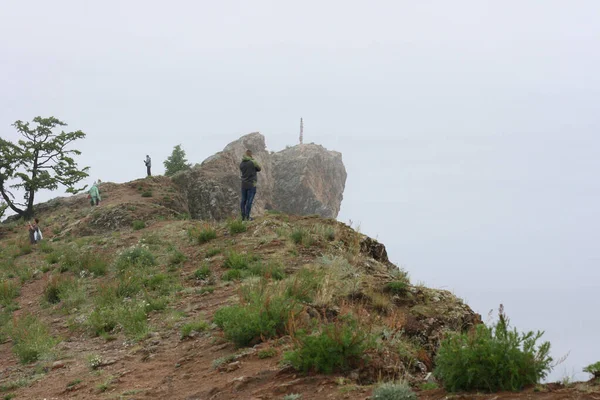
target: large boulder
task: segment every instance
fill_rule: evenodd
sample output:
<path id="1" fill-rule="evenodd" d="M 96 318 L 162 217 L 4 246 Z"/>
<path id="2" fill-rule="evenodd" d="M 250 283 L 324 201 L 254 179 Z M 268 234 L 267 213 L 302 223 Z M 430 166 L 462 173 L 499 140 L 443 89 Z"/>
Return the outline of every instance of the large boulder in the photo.
<path id="1" fill-rule="evenodd" d="M 240 174 L 239 165 L 244 154 L 247 149 L 251 150 L 255 159 L 261 164 L 262 170 L 258 175 L 258 188 L 253 207 L 253 215 L 257 215 L 263 212 L 266 207 L 270 207 L 273 185 L 271 161 L 266 148 L 264 136 L 257 132 L 244 136 L 226 146 L 224 150 L 208 158 L 200 164 L 187 171 L 176 174 L 173 179 L 180 187 L 187 202 L 191 217 L 195 219 L 210 220 L 222 220 L 240 214 Z"/>
<path id="2" fill-rule="evenodd" d="M 340 153 L 329 151 L 321 146 L 312 144 L 295 146 L 276 153 L 267 153 L 264 135 L 256 132 L 244 136 L 226 146 L 224 150 L 212 156 L 189 170 L 177 174 L 172 178 L 180 188 L 188 206 L 192 218 L 206 220 L 221 220 L 240 215 L 240 174 L 239 165 L 246 150 L 250 149 L 262 168 L 258 175 L 258 188 L 252 211 L 253 216 L 261 215 L 265 210 L 274 209 L 292 214 L 304 215 L 317 214 L 323 217 L 336 217 L 340 208 L 346 177 L 346 173 Z"/>
<path id="3" fill-rule="evenodd" d="M 333 218 L 337 217 L 340 208 L 347 175 L 342 159 L 341 153 L 330 151 L 319 145 L 311 144 L 301 144 L 284 150 L 273 155 L 273 170 L 275 182 L 273 204 L 276 209 L 289 214 L 307 215 L 316 214 L 322 217 Z"/>

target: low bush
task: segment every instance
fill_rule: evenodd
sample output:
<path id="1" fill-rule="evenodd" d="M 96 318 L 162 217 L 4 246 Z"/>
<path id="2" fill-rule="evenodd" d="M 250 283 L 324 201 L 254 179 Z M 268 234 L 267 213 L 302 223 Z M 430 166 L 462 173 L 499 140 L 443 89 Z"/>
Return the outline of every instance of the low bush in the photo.
<path id="1" fill-rule="evenodd" d="M 116 261 L 116 267 L 119 272 L 122 272 L 130 268 L 140 268 L 154 266 L 156 262 L 154 255 L 149 251 L 142 247 L 134 247 L 127 250 L 120 254 Z"/>
<path id="2" fill-rule="evenodd" d="M 364 351 L 369 347 L 369 339 L 364 330 L 360 328 L 354 319 L 348 317 L 332 323 L 324 325 L 319 332 L 310 335 L 300 329 L 297 333 L 297 341 L 295 349 L 284 354 L 284 358 L 296 369 L 303 372 L 314 371 L 321 373 L 331 373 L 335 371 L 344 371 L 357 366 Z"/>
<path id="3" fill-rule="evenodd" d="M 310 247 L 315 243 L 309 231 L 301 227 L 295 229 L 291 232 L 290 236 L 292 240 L 295 244 L 301 244 L 306 247 Z"/>
<path id="4" fill-rule="evenodd" d="M 478 325 L 473 332 L 466 334 L 452 334 L 441 343 L 436 359 L 436 366 L 434 374 L 443 384 L 447 391 L 485 391 L 489 392 L 504 391 L 520 391 L 524 386 L 536 384 L 547 375 L 551 368 L 552 359 L 549 355 L 550 343 L 545 341 L 538 348 L 535 343 L 542 337 L 543 332 L 530 332 L 519 334 L 516 329 L 509 329 L 509 322 L 501 305 L 499 312 L 499 322 L 492 326 Z"/>
<path id="5" fill-rule="evenodd" d="M 170 255 L 169 260 L 169 265 L 174 266 L 180 266 L 184 264 L 187 260 L 187 258 L 183 252 L 176 250 Z"/>
<path id="6" fill-rule="evenodd" d="M 401 281 L 391 281 L 393 282 L 388 282 L 385 286 L 385 291 L 393 294 L 402 295 L 406 293 L 408 289 L 409 286 L 407 282 Z"/>
<path id="7" fill-rule="evenodd" d="M 60 260 L 60 255 L 58 252 L 54 251 L 55 252 L 49 253 L 46 257 L 46 261 L 50 264 L 57 264 Z"/>
<path id="8" fill-rule="evenodd" d="M 212 248 L 207 251 L 206 256 L 208 258 L 214 257 L 216 255 L 221 253 L 222 251 L 222 249 L 220 248 Z"/>
<path id="9" fill-rule="evenodd" d="M 247 231 L 247 226 L 245 222 L 241 220 L 237 219 L 232 219 L 227 222 L 227 227 L 231 235 L 236 235 L 234 234 L 242 233 Z"/>
<path id="10" fill-rule="evenodd" d="M 406 382 L 401 382 L 399 383 L 384 383 L 380 385 L 374 390 L 371 398 L 374 400 L 416 400 L 417 396 Z"/>
<path id="11" fill-rule="evenodd" d="M 153 197 L 153 195 L 152 191 L 148 190 L 142 192 L 141 196 L 146 198 L 151 197 Z"/>
<path id="12" fill-rule="evenodd" d="M 277 350 L 274 348 L 267 348 L 269 349 L 265 349 L 258 351 L 257 356 L 258 354 L 259 359 L 262 359 L 271 358 L 277 355 Z"/>
<path id="13" fill-rule="evenodd" d="M 15 282 L 8 280 L 0 282 L 0 305 L 7 306 L 11 304 L 15 298 L 19 296 L 19 286 Z"/>
<path id="14" fill-rule="evenodd" d="M 34 316 L 29 314 L 26 314 L 18 318 L 13 319 L 12 323 L 8 328 L 9 334 L 13 343 L 13 350 L 19 359 L 21 363 L 25 364 L 36 361 L 49 354 L 58 341 L 50 335 L 50 332 L 47 326 Z"/>
<path id="15" fill-rule="evenodd" d="M 200 333 L 206 331 L 209 327 L 209 323 L 204 320 L 199 320 L 184 324 L 182 327 L 181 330 L 181 338 L 183 339 L 187 337 L 191 337 L 189 336 L 194 332 Z"/>
<path id="16" fill-rule="evenodd" d="M 591 364 L 584 368 L 583 371 L 593 375 L 595 379 L 596 378 L 600 378 L 600 361 L 593 364 Z"/>
<path id="17" fill-rule="evenodd" d="M 252 262 L 258 261 L 258 257 L 252 255 L 240 253 L 234 251 L 230 251 L 232 252 L 228 253 L 223 265 L 224 267 L 232 269 L 248 269 Z"/>
<path id="18" fill-rule="evenodd" d="M 198 269 L 194 272 L 194 278 L 201 280 L 204 280 L 209 278 L 212 274 L 212 273 L 210 269 L 207 265 L 204 265 L 204 266 Z"/>
<path id="19" fill-rule="evenodd" d="M 197 232 L 196 236 L 196 240 L 198 244 L 203 244 L 217 238 L 217 234 L 215 229 L 211 227 L 207 227 L 202 229 Z"/>
<path id="20" fill-rule="evenodd" d="M 77 290 L 77 284 L 76 280 L 71 277 L 56 276 L 51 278 L 50 278 L 44 290 L 43 296 L 46 301 L 51 304 L 55 304 L 60 302 L 64 299 L 70 296 L 70 293 Z"/>
<path id="21" fill-rule="evenodd" d="M 132 222 L 132 226 L 133 230 L 140 230 L 145 228 L 146 226 L 145 222 L 141 220 L 135 220 Z"/>
<path id="22" fill-rule="evenodd" d="M 216 311 L 213 320 L 216 325 L 223 330 L 226 338 L 240 347 L 246 346 L 263 338 L 271 338 L 286 332 L 286 324 L 291 315 L 297 308 L 297 304 L 281 294 L 272 293 L 266 287 L 249 289 L 245 294 L 245 304 L 224 307 Z"/>
<path id="23" fill-rule="evenodd" d="M 66 248 L 61 252 L 59 260 L 60 266 L 60 271 L 63 272 L 70 271 L 77 275 L 81 274 L 82 271 L 92 273 L 96 276 L 101 276 L 106 274 L 108 266 L 107 262 L 102 255 L 95 253 L 95 252 L 72 248 Z M 49 256 L 56 253 L 51 253 Z"/>

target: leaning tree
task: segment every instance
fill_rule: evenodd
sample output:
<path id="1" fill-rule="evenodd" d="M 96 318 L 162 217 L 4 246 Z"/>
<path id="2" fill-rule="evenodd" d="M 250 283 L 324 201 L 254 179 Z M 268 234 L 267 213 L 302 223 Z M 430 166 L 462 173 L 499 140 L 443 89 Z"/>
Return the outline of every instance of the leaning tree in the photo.
<path id="1" fill-rule="evenodd" d="M 67 124 L 53 117 L 43 118 L 39 116 L 33 119 L 33 126 L 28 122 L 17 121 L 12 125 L 22 137 L 16 144 L 0 138 L 0 194 L 5 205 L 0 204 L 0 208 L 8 207 L 19 215 L 26 218 L 33 216 L 33 209 L 35 193 L 41 189 L 56 190 L 60 184 L 65 186 L 68 193 L 77 193 L 86 188 L 75 189 L 75 185 L 88 176 L 89 167 L 79 168 L 73 156 L 82 154 L 79 150 L 66 148 L 73 142 L 86 136 L 83 131 L 65 132 L 56 133 L 52 131 L 57 127 L 67 126 Z M 14 189 L 24 191 L 24 202 L 15 201 L 15 195 L 10 191 Z"/>

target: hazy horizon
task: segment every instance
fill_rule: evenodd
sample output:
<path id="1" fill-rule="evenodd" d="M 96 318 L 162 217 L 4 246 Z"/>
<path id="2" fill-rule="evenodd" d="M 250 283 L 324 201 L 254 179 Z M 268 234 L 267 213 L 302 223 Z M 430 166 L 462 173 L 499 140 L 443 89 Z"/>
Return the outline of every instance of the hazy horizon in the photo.
<path id="1" fill-rule="evenodd" d="M 555 381 L 568 374 L 584 380 L 583 366 L 600 360 L 598 302 L 600 250 L 596 244 L 600 222 L 600 184 L 596 175 L 600 168 L 600 114 L 597 110 L 600 98 L 600 2 L 590 1 L 505 1 L 501 3 L 421 1 L 343 1 L 290 3 L 264 0 L 207 2 L 107 1 L 100 3 L 28 1 L 7 1 L 0 13 L 0 136 L 15 141 L 14 121 L 52 115 L 89 135 L 76 146 L 83 152 L 79 164 L 92 166 L 88 184 L 94 180 L 124 182 L 144 176 L 143 157 L 151 154 L 155 173 L 163 173 L 162 161 L 181 143 L 190 162 L 200 162 L 240 136 L 257 130 L 265 135 L 269 149 L 278 150 L 297 143 L 300 116 L 305 120 L 305 140 L 342 152 L 348 175 L 339 221 L 359 223 L 361 231 L 385 243 L 392 261 L 408 270 L 413 281 L 453 291 L 484 317 L 501 302 L 518 330 L 545 330 L 556 360 L 571 350 L 569 358 L 550 375 Z M 63 194 L 56 192 L 39 196 L 40 201 Z"/>

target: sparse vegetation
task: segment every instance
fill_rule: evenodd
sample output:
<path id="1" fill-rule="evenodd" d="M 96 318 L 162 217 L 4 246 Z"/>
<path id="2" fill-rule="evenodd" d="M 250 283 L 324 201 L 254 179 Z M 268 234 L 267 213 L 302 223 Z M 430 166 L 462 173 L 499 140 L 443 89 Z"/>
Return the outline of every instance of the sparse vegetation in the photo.
<path id="1" fill-rule="evenodd" d="M 239 234 L 247 231 L 247 226 L 245 222 L 239 219 L 232 219 L 228 221 L 227 222 L 227 227 L 231 235 Z"/>
<path id="2" fill-rule="evenodd" d="M 207 258 L 211 258 L 221 253 L 222 251 L 222 249 L 220 248 L 212 248 L 207 251 L 206 256 Z"/>
<path id="3" fill-rule="evenodd" d="M 152 197 L 153 197 L 153 194 L 151 190 L 146 190 L 142 192 L 141 197 L 147 198 Z"/>
<path id="4" fill-rule="evenodd" d="M 291 232 L 290 237 L 295 244 L 300 245 L 300 244 L 306 247 L 310 247 L 314 243 L 314 239 L 311 236 L 310 231 L 302 227 L 298 227 Z"/>
<path id="5" fill-rule="evenodd" d="M 41 322 L 38 318 L 30 314 L 26 314 L 18 318 L 14 318 L 12 322 L 8 327 L 8 331 L 13 343 L 13 350 L 19 359 L 21 363 L 26 364 L 38 360 L 44 356 L 48 356 L 57 342 L 57 340 L 51 336 L 48 327 Z"/>
<path id="6" fill-rule="evenodd" d="M 372 399 L 375 400 L 416 400 L 417 396 L 406 382 L 400 382 L 398 383 L 385 383 L 378 386 L 373 392 Z"/>
<path id="7" fill-rule="evenodd" d="M 257 354 L 257 356 L 261 359 L 271 358 L 277 355 L 277 350 L 274 348 L 268 348 L 266 349 L 260 350 Z"/>
<path id="8" fill-rule="evenodd" d="M 401 281 L 391 281 L 393 282 L 388 282 L 385 287 L 385 290 L 390 293 L 400 295 L 404 295 L 407 291 L 409 286 L 407 282 Z"/>
<path id="9" fill-rule="evenodd" d="M 135 220 L 132 222 L 132 226 L 133 230 L 140 230 L 145 228 L 146 226 L 145 222 L 141 220 Z"/>
<path id="10" fill-rule="evenodd" d="M 182 339 L 192 336 L 190 335 L 194 332 L 200 333 L 206 331 L 209 327 L 209 323 L 202 319 L 190 322 L 182 326 L 181 331 L 181 337 Z"/>
<path id="11" fill-rule="evenodd" d="M 499 322 L 492 326 L 478 325 L 473 333 L 467 334 L 452 334 L 442 342 L 436 360 L 436 366 L 434 373 L 448 391 L 485 391 L 489 392 L 504 391 L 520 391 L 524 386 L 536 384 L 547 375 L 551 368 L 552 359 L 549 355 L 550 343 L 546 341 L 536 348 L 536 343 L 542 336 L 544 332 L 529 332 L 521 334 L 515 329 L 510 329 L 508 320 L 501 305 L 499 312 Z"/>
<path id="12" fill-rule="evenodd" d="M 198 269 L 194 272 L 194 277 L 197 279 L 204 280 L 209 278 L 212 274 L 211 270 L 210 269 L 207 265 L 204 265 L 204 266 Z"/>
<path id="13" fill-rule="evenodd" d="M 217 235 L 216 231 L 213 227 L 208 227 L 203 229 L 199 230 L 196 237 L 198 244 L 203 244 L 208 242 L 214 239 L 216 239 Z"/>
<path id="14" fill-rule="evenodd" d="M 297 370 L 307 372 L 312 370 L 322 373 L 331 373 L 335 371 L 343 371 L 357 365 L 369 343 L 369 339 L 365 329 L 358 326 L 357 322 L 351 316 L 341 320 L 322 326 L 320 330 L 312 334 L 308 334 L 301 330 L 296 333 L 296 348 L 292 351 L 285 353 L 284 358 Z"/>
<path id="15" fill-rule="evenodd" d="M 584 368 L 583 371 L 584 372 L 591 374 L 595 377 L 593 378 L 600 378 L 600 361 L 593 364 L 591 364 Z"/>
<path id="16" fill-rule="evenodd" d="M 19 287 L 12 281 L 8 280 L 6 281 L 0 282 L 0 305 L 5 306 L 9 306 L 18 295 L 19 297 Z"/>

